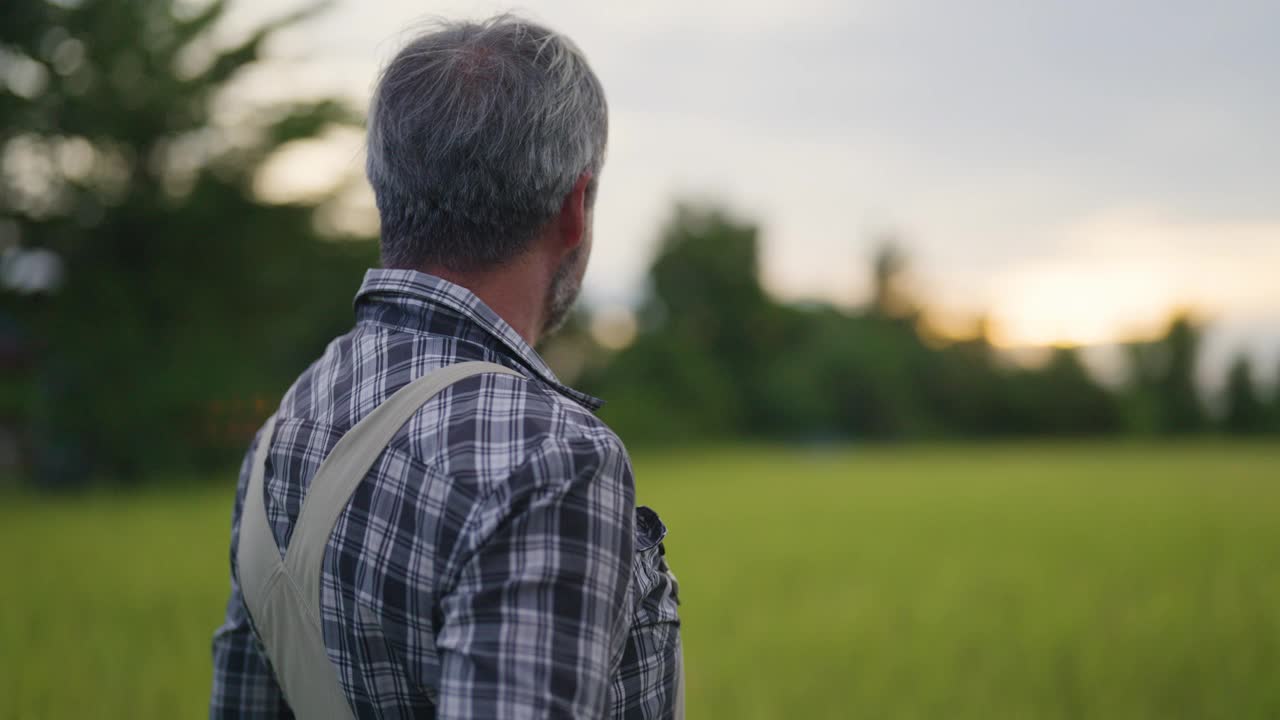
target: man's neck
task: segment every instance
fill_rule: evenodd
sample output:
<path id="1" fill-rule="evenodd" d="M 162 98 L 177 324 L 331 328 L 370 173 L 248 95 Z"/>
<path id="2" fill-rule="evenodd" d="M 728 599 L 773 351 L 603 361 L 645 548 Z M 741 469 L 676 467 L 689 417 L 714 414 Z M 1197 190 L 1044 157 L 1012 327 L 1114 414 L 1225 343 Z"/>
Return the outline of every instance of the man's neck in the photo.
<path id="1" fill-rule="evenodd" d="M 538 342 L 545 320 L 545 298 L 550 279 L 542 277 L 543 273 L 527 258 L 519 258 L 499 267 L 481 272 L 457 272 L 441 267 L 428 267 L 421 270 L 465 288 L 474 294 L 509 325 L 532 347 Z"/>

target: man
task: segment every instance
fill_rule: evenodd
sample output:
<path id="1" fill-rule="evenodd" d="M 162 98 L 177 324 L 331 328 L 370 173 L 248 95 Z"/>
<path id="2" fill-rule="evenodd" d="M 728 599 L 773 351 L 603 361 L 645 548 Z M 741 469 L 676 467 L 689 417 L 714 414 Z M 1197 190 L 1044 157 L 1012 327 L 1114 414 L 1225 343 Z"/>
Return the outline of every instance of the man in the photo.
<path id="1" fill-rule="evenodd" d="M 356 324 L 297 379 L 245 458 L 233 515 L 231 593 L 224 623 L 214 638 L 213 717 L 288 717 L 314 699 L 309 688 L 333 680 L 336 716 L 476 718 L 659 718 L 682 714 L 676 584 L 663 559 L 665 528 L 654 512 L 635 507 L 632 472 L 623 444 L 593 413 L 601 402 L 562 385 L 532 347 L 564 319 L 578 292 L 590 252 L 593 202 L 605 152 L 607 112 L 603 90 L 580 51 L 565 37 L 517 17 L 502 16 L 480 23 L 443 23 L 412 41 L 385 68 L 370 109 L 367 170 L 381 216 L 383 270 L 369 270 L 355 300 Z M 301 534 L 299 514 L 323 492 L 310 486 L 322 465 L 346 462 L 350 448 L 334 446 L 393 395 L 473 360 L 502 366 L 446 385 L 419 406 L 372 453 L 318 537 L 316 598 L 298 590 L 294 599 L 315 609 L 316 651 L 332 672 L 299 672 L 302 648 L 282 628 L 305 625 L 305 619 L 264 609 L 262 563 L 278 565 Z"/>

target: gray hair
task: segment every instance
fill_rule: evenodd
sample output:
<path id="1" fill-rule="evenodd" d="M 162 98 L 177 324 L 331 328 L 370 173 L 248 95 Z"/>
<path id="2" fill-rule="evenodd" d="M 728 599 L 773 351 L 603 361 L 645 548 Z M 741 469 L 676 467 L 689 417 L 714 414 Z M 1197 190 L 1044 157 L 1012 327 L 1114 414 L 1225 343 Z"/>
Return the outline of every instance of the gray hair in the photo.
<path id="1" fill-rule="evenodd" d="M 381 220 L 382 256 L 384 266 L 416 269 L 436 264 L 459 272 L 503 264 L 524 251 L 540 229 L 559 211 L 566 196 L 583 173 L 589 172 L 588 203 L 593 199 L 607 141 L 607 107 L 603 89 L 580 50 L 568 38 L 540 25 L 512 15 L 500 15 L 484 21 L 437 21 L 398 53 L 383 71 L 372 101 L 367 130 L 367 175 L 375 194 Z"/>

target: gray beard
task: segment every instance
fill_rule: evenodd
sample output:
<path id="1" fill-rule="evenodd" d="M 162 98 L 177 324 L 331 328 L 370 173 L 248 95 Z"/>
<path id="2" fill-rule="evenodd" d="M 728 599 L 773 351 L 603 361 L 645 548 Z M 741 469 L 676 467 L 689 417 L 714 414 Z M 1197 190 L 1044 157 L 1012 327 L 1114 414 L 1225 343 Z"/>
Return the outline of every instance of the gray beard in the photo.
<path id="1" fill-rule="evenodd" d="M 555 272 L 545 300 L 545 317 L 542 336 L 545 337 L 553 334 L 562 328 L 580 293 L 582 283 L 575 276 L 582 249 L 581 244 L 569 254 Z"/>

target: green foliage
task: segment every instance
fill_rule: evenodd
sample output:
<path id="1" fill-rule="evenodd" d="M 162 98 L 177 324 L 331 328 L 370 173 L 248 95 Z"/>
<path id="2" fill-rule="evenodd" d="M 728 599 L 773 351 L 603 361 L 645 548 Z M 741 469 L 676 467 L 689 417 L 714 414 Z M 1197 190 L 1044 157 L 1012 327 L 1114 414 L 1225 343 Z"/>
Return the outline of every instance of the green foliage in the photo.
<path id="1" fill-rule="evenodd" d="M 1047 365 L 1040 369 L 1019 372 L 1009 380 L 1014 385 L 1013 402 L 1017 403 L 1015 411 L 1039 434 L 1070 435 L 1111 433 L 1121 428 L 1118 401 L 1092 378 L 1081 361 L 1078 352 L 1072 348 L 1055 348 Z"/>
<path id="2" fill-rule="evenodd" d="M 733 436 L 808 441 L 868 438 L 885 440 L 988 436 L 1186 435 L 1216 428 L 1196 389 L 1202 327 L 1188 312 L 1175 312 L 1161 338 L 1126 345 L 1131 376 L 1122 388 L 1106 388 L 1088 371 L 1077 348 L 1054 348 L 1043 363 L 1028 368 L 1015 365 L 991 347 L 984 322 L 970 338 L 940 338 L 928 329 L 929 309 L 909 293 L 908 260 L 894 239 L 888 240 L 871 263 L 873 295 L 866 308 L 849 312 L 821 304 L 789 305 L 776 302 L 760 288 L 756 227 L 714 209 L 679 207 L 664 230 L 661 247 L 651 270 L 651 292 L 640 311 L 641 331 L 634 344 L 594 366 L 583 380 L 586 387 L 611 401 L 602 414 L 631 443 L 697 442 Z M 1263 401 L 1244 366 L 1232 370 L 1228 413 L 1220 427 L 1235 434 L 1280 430 L 1280 380 L 1272 403 Z"/>
<path id="3" fill-rule="evenodd" d="M 1027 369 L 1006 366 L 983 336 L 941 344 L 925 339 L 921 306 L 906 290 L 907 258 L 892 244 L 880 250 L 873 266 L 874 299 L 867 310 L 849 313 L 824 305 L 797 307 L 776 303 L 758 284 L 757 229 L 717 211 L 680 208 L 664 231 L 662 247 L 652 267 L 652 292 L 641 312 L 643 329 L 635 343 L 586 379 L 587 385 L 611 401 L 603 414 L 630 443 L 707 440 L 728 435 L 799 440 L 855 438 L 904 439 L 957 435 L 1104 434 L 1122 428 L 1120 401 L 1090 376 L 1073 349 L 1057 349 L 1044 367 Z M 1180 366 L 1160 376 L 1169 385 L 1185 368 Z"/>
<path id="4" fill-rule="evenodd" d="M 680 579 L 690 718 L 1156 718 L 1271 718 L 1280 716 L 1280 687 L 1274 670 L 1280 647 L 1280 573 L 1275 572 L 1275 548 L 1280 546 L 1280 451 L 1272 444 L 1080 444 L 781 450 L 742 446 L 636 455 L 638 500 L 657 509 L 670 529 L 665 552 Z M 227 589 L 227 537 L 231 498 L 230 469 L 214 485 L 186 483 L 187 489 L 62 497 L 0 498 L 0 544 L 17 549 L 7 570 L 22 582 L 0 583 L 0 718 L 189 718 L 203 714 L 211 677 L 209 640 L 222 615 Z"/>
<path id="5" fill-rule="evenodd" d="M 1252 434 L 1267 431 L 1269 423 L 1268 409 L 1260 397 L 1255 387 L 1251 366 L 1247 356 L 1241 355 L 1235 360 L 1228 375 L 1227 394 L 1227 409 L 1224 421 L 1225 428 L 1231 432 L 1241 434 Z"/>
<path id="6" fill-rule="evenodd" d="M 1280 367 L 1278 367 L 1274 376 L 1274 382 L 1270 402 L 1268 406 L 1269 427 L 1276 432 L 1280 432 Z"/>
<path id="7" fill-rule="evenodd" d="M 663 245 L 650 271 L 654 292 L 640 314 L 651 329 L 610 366 L 602 379 L 610 404 L 605 415 L 619 421 L 629 441 L 686 440 L 742 434 L 752 430 L 759 388 L 753 384 L 761 360 L 772 354 L 767 344 L 774 325 L 750 325 L 771 305 L 757 283 L 756 228 L 734 223 L 720 213 L 681 208 L 663 233 Z"/>
<path id="8" fill-rule="evenodd" d="M 54 249 L 67 265 L 63 290 L 35 303 L 6 298 L 0 308 L 27 321 L 41 351 L 37 401 L 39 464 L 49 482 L 78 475 L 76 464 L 117 477 L 133 477 L 147 468 L 222 461 L 243 449 L 244 429 L 331 337 L 350 323 L 349 301 L 362 269 L 377 260 L 372 241 L 324 241 L 316 234 L 312 205 L 269 205 L 254 196 L 253 179 L 265 161 L 285 142 L 313 137 L 332 125 L 359 121 L 359 114 L 334 100 L 244 109 L 234 125 L 219 119 L 229 82 L 258 60 L 273 32 L 314 12 L 314 6 L 257 29 L 232 47 L 217 47 L 210 34 L 228 5 L 220 0 L 193 10 L 172 0 L 51 2 L 21 0 L 7 8 L 0 41 L 6 55 L 27 79 L 20 92 L 0 92 L 0 150 L 6 165 L 28 169 L 0 180 L 0 214 L 14 224 L 21 245 Z M 209 427 L 225 424 L 213 409 L 237 404 L 254 406 L 238 429 L 211 433 Z"/>
<path id="9" fill-rule="evenodd" d="M 1163 337 L 1153 342 L 1131 344 L 1129 348 L 1132 374 L 1129 391 L 1129 426 L 1138 432 L 1172 435 L 1198 432 L 1209 428 L 1209 419 L 1195 388 L 1196 366 L 1200 344 L 1201 330 L 1188 312 L 1179 312 L 1173 317 Z"/>

